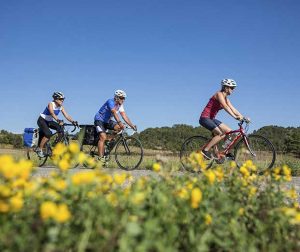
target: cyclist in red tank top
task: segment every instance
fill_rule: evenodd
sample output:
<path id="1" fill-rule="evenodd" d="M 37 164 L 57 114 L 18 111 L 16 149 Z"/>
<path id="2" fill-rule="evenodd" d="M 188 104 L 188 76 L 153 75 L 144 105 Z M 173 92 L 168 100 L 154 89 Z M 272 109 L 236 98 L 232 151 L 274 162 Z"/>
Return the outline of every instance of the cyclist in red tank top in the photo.
<path id="1" fill-rule="evenodd" d="M 208 159 L 212 159 L 213 158 L 210 152 L 211 148 L 225 137 L 225 133 L 231 131 L 229 127 L 215 118 L 218 112 L 223 109 L 229 114 L 233 117 L 238 120 L 242 120 L 244 118 L 242 114 L 232 105 L 228 98 L 228 96 L 232 94 L 233 90 L 235 89 L 237 85 L 235 81 L 231 79 L 223 79 L 221 82 L 221 90 L 214 94 L 210 99 L 208 103 L 202 112 L 200 116 L 199 124 L 204 127 L 211 131 L 212 131 L 213 137 L 207 145 L 202 151 L 203 156 Z"/>

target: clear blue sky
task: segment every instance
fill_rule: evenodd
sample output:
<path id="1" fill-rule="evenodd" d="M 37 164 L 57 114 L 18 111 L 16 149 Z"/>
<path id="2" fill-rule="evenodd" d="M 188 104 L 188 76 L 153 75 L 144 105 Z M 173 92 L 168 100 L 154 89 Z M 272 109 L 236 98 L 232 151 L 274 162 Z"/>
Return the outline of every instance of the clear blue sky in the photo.
<path id="1" fill-rule="evenodd" d="M 140 130 L 150 127 L 170 126 L 181 123 L 197 126 L 199 115 L 211 95 L 219 89 L 221 78 L 232 78 L 237 81 L 238 87 L 230 99 L 234 106 L 253 121 L 252 130 L 267 125 L 289 126 L 300 127 L 299 103 L 300 85 L 300 14 L 300 0 L 204 0 L 91 0 L 87 1 L 69 0 L 37 0 L 33 1 L 1 0 L 0 5 L 0 82 L 1 88 L 0 111 L 0 128 L 19 133 L 26 127 L 35 127 L 39 114 L 51 99 L 52 91 L 62 91 L 66 94 L 65 107 L 67 112 L 81 123 L 92 124 L 94 115 L 105 100 L 112 97 L 115 89 L 122 89 L 127 92 L 128 98 L 125 103 L 125 109 L 132 121 L 138 125 Z M 237 124 L 226 112 L 221 111 L 218 118 L 234 128 Z"/>

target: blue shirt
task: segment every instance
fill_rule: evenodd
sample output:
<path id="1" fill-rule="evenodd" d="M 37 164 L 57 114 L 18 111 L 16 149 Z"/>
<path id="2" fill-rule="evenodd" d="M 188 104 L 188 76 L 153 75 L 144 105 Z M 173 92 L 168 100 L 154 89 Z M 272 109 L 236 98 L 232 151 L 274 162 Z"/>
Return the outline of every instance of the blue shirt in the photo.
<path id="1" fill-rule="evenodd" d="M 112 111 L 110 110 L 114 109 L 118 112 L 124 112 L 124 108 L 123 105 L 120 105 L 115 102 L 113 98 L 109 99 L 108 99 L 95 115 L 94 120 L 98 120 L 103 122 L 108 123 L 112 116 Z"/>

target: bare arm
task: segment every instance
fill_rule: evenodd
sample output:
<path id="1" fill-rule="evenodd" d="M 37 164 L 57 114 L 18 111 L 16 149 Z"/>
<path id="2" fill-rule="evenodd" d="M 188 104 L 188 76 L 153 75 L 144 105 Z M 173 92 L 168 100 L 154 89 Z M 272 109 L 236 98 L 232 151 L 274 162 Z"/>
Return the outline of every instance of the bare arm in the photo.
<path id="1" fill-rule="evenodd" d="M 237 119 L 242 119 L 243 117 L 243 115 L 233 106 L 228 98 L 227 99 L 227 103 L 228 105 L 236 116 L 239 118 Z"/>
<path id="2" fill-rule="evenodd" d="M 73 120 L 71 116 L 68 115 L 64 108 L 64 106 L 61 111 L 62 111 L 62 113 L 67 120 L 72 123 L 73 123 L 74 120 Z"/>
<path id="3" fill-rule="evenodd" d="M 115 119 L 119 125 L 123 130 L 124 126 L 125 125 L 123 125 L 117 112 L 115 109 L 112 109 L 111 111 Z"/>
<path id="4" fill-rule="evenodd" d="M 225 99 L 224 94 L 223 96 L 222 92 L 218 92 L 216 95 L 216 99 L 220 102 L 225 111 L 228 113 L 234 118 L 240 120 L 238 119 L 242 119 L 242 115 L 233 107 L 228 99 Z"/>
<path id="5" fill-rule="evenodd" d="M 120 112 L 121 115 L 124 120 L 132 129 L 136 130 L 136 126 L 134 125 L 133 124 L 130 120 L 128 116 L 127 116 L 125 112 Z"/>

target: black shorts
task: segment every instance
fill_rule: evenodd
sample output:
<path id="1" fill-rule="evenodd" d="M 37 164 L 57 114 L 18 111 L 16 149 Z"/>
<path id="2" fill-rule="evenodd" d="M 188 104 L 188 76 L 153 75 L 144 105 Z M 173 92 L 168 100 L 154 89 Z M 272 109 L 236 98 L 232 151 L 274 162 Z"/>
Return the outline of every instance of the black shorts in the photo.
<path id="1" fill-rule="evenodd" d="M 95 120 L 94 123 L 94 124 L 96 127 L 97 133 L 106 132 L 106 130 L 113 130 L 114 128 L 117 123 L 115 121 L 111 120 L 107 123 L 104 122 L 99 120 Z"/>
<path id="2" fill-rule="evenodd" d="M 221 124 L 222 124 L 222 122 L 216 119 L 207 118 L 201 117 L 199 121 L 200 125 L 211 131 L 213 130 Z"/>
<path id="3" fill-rule="evenodd" d="M 52 133 L 50 129 L 50 128 L 60 133 L 62 132 L 62 128 L 57 122 L 53 121 L 47 121 L 43 118 L 40 116 L 38 119 L 37 123 L 40 129 L 40 131 L 43 135 L 49 139 L 53 134 Z"/>

